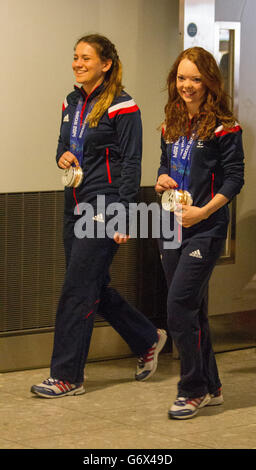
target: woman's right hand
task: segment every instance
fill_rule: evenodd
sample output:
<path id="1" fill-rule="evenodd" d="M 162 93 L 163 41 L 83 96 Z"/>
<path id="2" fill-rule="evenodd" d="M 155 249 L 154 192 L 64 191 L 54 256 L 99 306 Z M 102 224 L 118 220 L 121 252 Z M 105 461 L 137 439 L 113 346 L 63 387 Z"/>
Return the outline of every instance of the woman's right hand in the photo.
<path id="1" fill-rule="evenodd" d="M 79 163 L 76 157 L 70 151 L 66 151 L 60 158 L 58 162 L 58 166 L 62 169 L 66 169 L 70 167 L 74 162 L 76 166 L 79 166 Z"/>
<path id="2" fill-rule="evenodd" d="M 168 174 L 163 174 L 161 175 L 160 175 L 155 186 L 155 191 L 159 193 L 161 193 L 165 191 L 166 190 L 175 188 L 176 190 L 178 187 L 178 185 L 174 179 L 168 176 Z"/>

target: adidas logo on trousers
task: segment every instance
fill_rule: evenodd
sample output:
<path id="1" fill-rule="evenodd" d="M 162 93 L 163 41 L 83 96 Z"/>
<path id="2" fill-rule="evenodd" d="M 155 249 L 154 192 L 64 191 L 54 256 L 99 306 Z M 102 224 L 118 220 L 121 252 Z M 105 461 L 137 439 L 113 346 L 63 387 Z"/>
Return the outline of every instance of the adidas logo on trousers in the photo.
<path id="1" fill-rule="evenodd" d="M 198 250 L 200 249 L 196 250 L 190 253 L 189 256 L 195 257 L 197 258 L 201 258 L 202 260 L 202 256 L 200 250 Z"/>

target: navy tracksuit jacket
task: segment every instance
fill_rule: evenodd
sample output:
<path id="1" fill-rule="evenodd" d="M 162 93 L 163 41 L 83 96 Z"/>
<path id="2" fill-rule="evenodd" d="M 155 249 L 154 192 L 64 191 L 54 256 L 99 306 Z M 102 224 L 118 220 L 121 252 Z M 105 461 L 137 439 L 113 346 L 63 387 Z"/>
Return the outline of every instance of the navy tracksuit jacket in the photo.
<path id="1" fill-rule="evenodd" d="M 207 313 L 207 300 L 209 279 L 223 248 L 227 232 L 229 217 L 227 204 L 214 213 L 207 219 L 189 228 L 182 228 L 182 242 L 179 249 L 165 249 L 163 240 L 159 241 L 160 253 L 168 287 L 167 310 L 169 331 L 178 349 L 181 361 L 181 376 L 178 386 L 178 396 L 193 398 L 216 392 L 221 386 L 216 363 L 211 343 Z M 196 140 L 192 149 L 189 184 L 189 190 L 193 199 L 193 205 L 201 207 L 208 203 L 217 193 L 224 195 L 230 200 L 241 190 L 243 183 L 244 158 L 240 125 L 236 125 L 230 132 L 225 131 L 222 125 L 217 125 L 213 138 L 205 141 Z M 171 153 L 172 144 L 166 142 L 162 134 L 161 143 L 162 153 L 158 175 L 165 174 L 170 175 Z"/>
<path id="2" fill-rule="evenodd" d="M 109 287 L 109 268 L 118 247 L 111 237 L 97 238 L 77 238 L 74 233 L 74 226 L 79 216 L 73 213 L 78 203 L 88 202 L 96 209 L 96 195 L 105 195 L 106 203 L 121 202 L 127 210 L 130 202 L 135 202 L 140 183 L 142 143 L 142 130 L 140 112 L 135 102 L 124 90 L 120 96 L 116 97 L 108 109 L 102 116 L 97 127 L 87 127 L 85 136 L 83 162 L 84 179 L 78 188 L 65 188 L 64 229 L 64 241 L 67 269 L 56 318 L 54 346 L 51 365 L 51 376 L 72 383 L 81 383 L 84 379 L 84 369 L 89 349 L 95 316 L 98 311 L 115 329 L 129 345 L 134 354 L 141 356 L 158 340 L 157 331 L 154 325 L 136 309 L 127 303 L 114 288 Z M 84 117 L 105 85 L 101 85 L 88 96 L 79 87 L 69 94 L 63 104 L 62 119 L 57 151 L 57 162 L 64 152 L 70 149 L 70 132 L 73 118 L 79 98 L 83 97 L 84 103 L 80 118 L 82 123 Z M 95 220 L 95 226 L 102 222 Z"/>
<path id="3" fill-rule="evenodd" d="M 101 118 L 97 127 L 87 127 L 85 138 L 82 168 L 85 176 L 81 186 L 75 189 L 65 188 L 66 211 L 73 212 L 76 203 L 91 201 L 95 199 L 98 194 L 105 195 L 114 195 L 116 201 L 121 202 L 127 209 L 129 203 L 135 202 L 139 190 L 141 174 L 142 136 L 142 128 L 140 112 L 137 104 L 124 90 L 121 95 L 115 98 L 111 105 Z M 75 87 L 74 91 L 68 95 L 63 104 L 62 111 L 62 119 L 56 159 L 58 160 L 65 151 L 70 150 L 70 131 L 74 113 L 79 99 L 82 95 L 84 101 L 84 105 L 81 115 L 82 119 L 102 90 L 104 85 L 100 85 L 88 97 L 82 88 Z M 129 223 L 127 214 L 127 224 Z"/>

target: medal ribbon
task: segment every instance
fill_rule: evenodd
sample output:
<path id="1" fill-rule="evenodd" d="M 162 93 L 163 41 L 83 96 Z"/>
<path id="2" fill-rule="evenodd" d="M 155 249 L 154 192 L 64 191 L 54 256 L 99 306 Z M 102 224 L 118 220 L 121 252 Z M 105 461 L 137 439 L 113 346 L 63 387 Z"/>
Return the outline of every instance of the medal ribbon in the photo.
<path id="1" fill-rule="evenodd" d="M 76 157 L 79 163 L 80 167 L 82 166 L 83 154 L 83 150 L 85 138 L 86 133 L 87 125 L 86 119 L 92 108 L 92 106 L 88 111 L 85 116 L 82 123 L 80 123 L 80 119 L 83 107 L 83 99 L 81 98 L 78 102 L 76 109 L 71 127 L 70 136 L 70 150 Z"/>
<path id="2" fill-rule="evenodd" d="M 189 185 L 189 165 L 191 153 L 193 147 L 194 141 L 194 137 L 193 135 L 189 138 L 182 136 L 172 145 L 171 154 L 170 176 L 177 182 L 179 188 L 188 191 Z"/>

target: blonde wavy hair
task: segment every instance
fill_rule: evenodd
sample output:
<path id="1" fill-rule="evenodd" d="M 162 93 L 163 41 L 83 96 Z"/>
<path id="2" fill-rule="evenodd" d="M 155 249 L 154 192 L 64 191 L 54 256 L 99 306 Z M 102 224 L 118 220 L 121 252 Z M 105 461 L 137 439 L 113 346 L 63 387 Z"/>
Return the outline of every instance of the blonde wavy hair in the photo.
<path id="1" fill-rule="evenodd" d="M 167 79 L 168 101 L 165 107 L 165 138 L 169 141 L 175 141 L 182 135 L 187 135 L 189 131 L 190 122 L 186 105 L 180 96 L 177 91 L 176 83 L 178 66 L 183 59 L 188 59 L 196 65 L 202 77 L 202 81 L 206 88 L 206 92 L 198 113 L 193 121 L 199 139 L 204 140 L 212 138 L 216 127 L 216 122 L 220 122 L 227 131 L 234 126 L 236 119 L 230 108 L 230 99 L 224 89 L 224 84 L 222 76 L 214 57 L 207 51 L 200 47 L 193 47 L 183 51 L 178 57 L 174 63 L 170 71 Z"/>
<path id="2" fill-rule="evenodd" d="M 76 49 L 77 45 L 82 42 L 90 44 L 96 51 L 100 59 L 104 61 L 108 59 L 112 59 L 112 64 L 110 70 L 106 73 L 104 83 L 104 89 L 100 94 L 91 112 L 87 117 L 89 127 L 97 127 L 101 117 L 111 104 L 115 97 L 120 95 L 123 89 L 122 80 L 122 66 L 115 46 L 107 37 L 97 34 L 92 34 L 81 37 L 76 43 L 74 49 Z"/>

